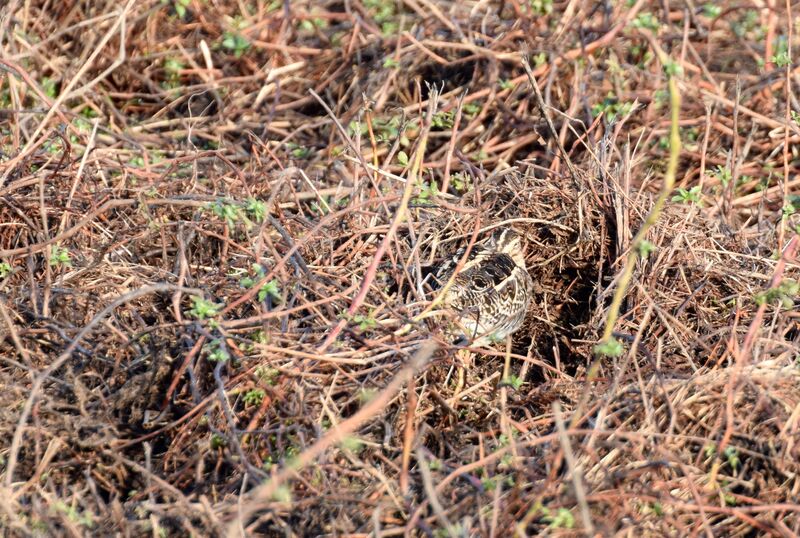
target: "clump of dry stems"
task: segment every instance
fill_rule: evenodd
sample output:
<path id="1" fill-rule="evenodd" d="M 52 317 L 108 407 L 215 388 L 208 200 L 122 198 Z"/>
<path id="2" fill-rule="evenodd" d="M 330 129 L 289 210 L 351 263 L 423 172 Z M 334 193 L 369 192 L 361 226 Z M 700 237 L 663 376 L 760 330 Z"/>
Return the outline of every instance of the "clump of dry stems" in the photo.
<path id="1" fill-rule="evenodd" d="M 795 535 L 800 533 L 800 367 L 798 363 L 796 197 L 798 124 L 795 10 L 791 3 L 593 2 L 582 0 L 505 2 L 423 0 L 46 2 L 11 0 L 0 8 L 0 325 L 0 525 L 11 534 L 379 535 L 565 535 L 641 533 L 648 535 Z M 441 260 L 502 225 L 525 233 L 528 267 L 536 283 L 534 306 L 510 345 L 460 352 L 442 335 L 449 313 L 437 307 L 428 276 Z M 680 96 L 676 188 L 643 242 L 633 241 L 662 189 L 671 146 L 667 80 L 672 74 Z M 595 357 L 616 289 L 624 289 L 613 333 L 617 348 Z M 630 283 L 620 287 L 626 256 L 632 269 Z"/>

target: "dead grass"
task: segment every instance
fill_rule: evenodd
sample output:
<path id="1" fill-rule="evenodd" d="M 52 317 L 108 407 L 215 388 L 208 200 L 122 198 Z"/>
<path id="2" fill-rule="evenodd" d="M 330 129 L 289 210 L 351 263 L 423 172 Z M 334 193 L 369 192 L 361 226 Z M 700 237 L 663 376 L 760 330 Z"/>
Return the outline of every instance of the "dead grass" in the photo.
<path id="1" fill-rule="evenodd" d="M 798 127 L 792 3 L 666 3 L 669 13 L 646 2 L 452 2 L 436 0 L 289 2 L 183 1 L 55 2 L 13 0 L 0 10 L 0 401 L 1 525 L 11 535 L 488 535 L 564 535 L 739 536 L 800 534 L 800 380 L 795 248 Z M 525 232 L 529 268 L 537 284 L 534 306 L 511 346 L 460 352 L 442 334 L 449 312 L 426 312 L 436 293 L 425 278 L 442 258 L 505 224 Z M 662 50 L 680 65 L 682 147 L 675 196 L 648 235 L 649 253 L 638 259 L 615 331 L 624 353 L 602 358 L 597 378 L 586 378 L 625 256 L 662 183 L 668 152 L 666 81 L 656 50 Z M 553 125 L 548 124 L 522 66 L 527 53 Z M 463 360 L 469 363 L 462 387 L 456 371 Z M 423 162 L 418 180 L 410 172 L 417 157 Z"/>

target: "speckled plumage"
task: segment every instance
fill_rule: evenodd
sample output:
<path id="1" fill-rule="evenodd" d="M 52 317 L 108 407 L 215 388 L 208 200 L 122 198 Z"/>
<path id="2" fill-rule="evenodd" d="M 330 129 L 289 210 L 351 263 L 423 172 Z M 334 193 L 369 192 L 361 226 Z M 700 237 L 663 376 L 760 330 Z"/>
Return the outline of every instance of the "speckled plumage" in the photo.
<path id="1" fill-rule="evenodd" d="M 526 268 L 522 248 L 521 237 L 510 229 L 494 234 L 486 244 L 474 246 L 464 265 L 455 276 L 444 298 L 444 303 L 459 313 L 459 319 L 464 335 L 476 345 L 484 345 L 494 340 L 502 340 L 522 326 L 532 296 L 533 282 Z M 451 277 L 459 262 L 464 255 L 465 249 L 461 249 L 437 271 L 437 279 L 443 287 Z"/>

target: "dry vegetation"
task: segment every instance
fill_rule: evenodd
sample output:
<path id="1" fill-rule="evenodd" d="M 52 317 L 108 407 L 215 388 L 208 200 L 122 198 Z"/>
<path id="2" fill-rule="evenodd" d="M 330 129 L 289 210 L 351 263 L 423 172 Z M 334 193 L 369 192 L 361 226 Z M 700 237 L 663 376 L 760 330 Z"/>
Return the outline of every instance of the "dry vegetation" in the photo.
<path id="1" fill-rule="evenodd" d="M 777 0 L 699 3 L 690 1 L 484 0 L 240 0 L 11 0 L 0 7 L 0 520 L 8 535 L 488 535 L 794 536 L 800 533 L 800 380 L 795 215 L 800 76 L 793 60 L 800 6 Z M 536 295 L 528 320 L 509 346 L 459 351 L 442 335 L 448 312 L 429 313 L 435 294 L 426 277 L 442 258 L 505 224 L 524 230 Z M 677 188 L 639 252 L 608 353 L 593 356 L 631 243 L 662 184 L 671 145 L 667 77 L 675 73 L 682 100 Z M 543 97 L 538 100 L 522 64 L 528 57 Z"/>

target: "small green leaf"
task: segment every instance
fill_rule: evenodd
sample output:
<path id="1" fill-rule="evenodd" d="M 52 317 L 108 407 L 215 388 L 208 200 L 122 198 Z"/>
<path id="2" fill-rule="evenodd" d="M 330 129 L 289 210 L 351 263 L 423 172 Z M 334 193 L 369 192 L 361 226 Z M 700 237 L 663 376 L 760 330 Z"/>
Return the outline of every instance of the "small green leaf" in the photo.
<path id="1" fill-rule="evenodd" d="M 780 68 L 785 67 L 791 64 L 791 59 L 788 51 L 782 51 L 772 56 L 771 60 L 776 66 Z"/>
<path id="2" fill-rule="evenodd" d="M 624 350 L 622 343 L 614 338 L 612 337 L 607 340 L 600 343 L 594 346 L 593 351 L 597 355 L 615 358 L 621 356 Z"/>
<path id="3" fill-rule="evenodd" d="M 672 197 L 672 202 L 689 203 L 694 203 L 702 206 L 702 196 L 701 187 L 698 185 L 689 189 L 679 188 L 677 190 L 677 194 Z"/>
<path id="4" fill-rule="evenodd" d="M 575 520 L 571 512 L 566 508 L 561 507 L 557 509 L 556 514 L 543 517 L 543 520 L 548 523 L 548 526 L 555 529 L 560 528 L 567 528 L 569 529 L 574 528 Z"/>
<path id="5" fill-rule="evenodd" d="M 227 445 L 227 441 L 221 434 L 213 433 L 210 439 L 210 444 L 211 448 L 215 450 L 223 447 Z"/>
<path id="6" fill-rule="evenodd" d="M 203 297 L 197 296 L 192 296 L 191 299 L 193 303 L 193 307 L 189 310 L 189 314 L 198 319 L 206 319 L 215 316 L 219 311 L 220 307 L 210 301 L 205 300 Z"/>
<path id="7" fill-rule="evenodd" d="M 303 146 L 295 146 L 291 151 L 292 156 L 298 159 L 304 159 L 308 157 L 311 153 L 311 149 Z"/>
<path id="8" fill-rule="evenodd" d="M 237 32 L 226 32 L 223 36 L 222 43 L 222 47 L 233 52 L 236 57 L 239 57 L 249 48 L 250 44 L 249 40 L 241 34 Z"/>
<path id="9" fill-rule="evenodd" d="M 60 266 L 68 267 L 72 267 L 71 258 L 68 249 L 64 248 L 65 247 L 54 246 L 51 251 L 51 254 L 49 260 L 49 265 L 55 267 L 62 267 Z"/>
<path id="10" fill-rule="evenodd" d="M 720 16 L 722 9 L 720 6 L 711 3 L 707 3 L 703 5 L 703 12 L 706 17 L 711 18 L 716 18 Z"/>
<path id="11" fill-rule="evenodd" d="M 409 162 L 409 156 L 407 155 L 405 151 L 400 150 L 397 155 L 397 159 L 399 163 L 403 166 L 407 166 Z"/>
<path id="12" fill-rule="evenodd" d="M 640 257 L 646 258 L 657 248 L 654 244 L 644 239 L 638 246 L 638 250 Z"/>
<path id="13" fill-rule="evenodd" d="M 728 187 L 727 186 L 730 182 L 732 178 L 732 171 L 727 167 L 721 165 L 717 165 L 716 169 L 710 175 L 717 178 L 724 187 Z"/>
<path id="14" fill-rule="evenodd" d="M 231 228 L 240 217 L 239 213 L 240 209 L 237 205 L 223 200 L 221 200 L 211 204 L 209 206 L 213 213 L 220 218 L 224 219 Z"/>
<path id="15" fill-rule="evenodd" d="M 464 114 L 470 117 L 476 115 L 480 112 L 482 107 L 476 103 L 467 103 L 463 105 L 463 110 Z"/>
<path id="16" fill-rule="evenodd" d="M 251 389 L 244 395 L 243 400 L 246 405 L 252 406 L 256 406 L 260 405 L 267 393 L 262 389 Z"/>
<path id="17" fill-rule="evenodd" d="M 647 29 L 652 31 L 656 31 L 660 28 L 660 24 L 656 16 L 649 12 L 643 12 L 638 15 L 632 22 L 632 26 L 635 28 L 640 28 Z"/>
<path id="18" fill-rule="evenodd" d="M 56 98 L 57 94 L 56 82 L 48 77 L 43 77 L 41 81 L 41 85 L 44 92 L 49 98 L 54 99 Z"/>
<path id="19" fill-rule="evenodd" d="M 738 451 L 735 447 L 729 446 L 725 448 L 723 453 L 729 464 L 734 471 L 736 471 L 740 465 L 740 461 Z"/>
<path id="20" fill-rule="evenodd" d="M 454 123 L 454 113 L 451 111 L 442 111 L 434 114 L 432 121 L 432 126 L 437 128 L 448 129 L 453 127 Z"/>
<path id="21" fill-rule="evenodd" d="M 352 436 L 346 436 L 341 440 L 341 445 L 343 449 L 349 452 L 357 453 L 361 451 L 364 447 L 363 442 L 359 438 Z"/>
<path id="22" fill-rule="evenodd" d="M 542 16 L 551 14 L 553 10 L 553 0 L 530 0 L 530 4 L 533 14 Z"/>
<path id="23" fill-rule="evenodd" d="M 247 199 L 245 209 L 250 216 L 254 220 L 259 223 L 263 222 L 266 217 L 267 211 L 267 206 L 266 202 L 251 197 Z"/>
<path id="24" fill-rule="evenodd" d="M 261 302 L 265 301 L 268 296 L 276 300 L 281 300 L 281 295 L 278 280 L 274 279 L 267 283 L 259 290 L 258 295 L 258 301 Z"/>
<path id="25" fill-rule="evenodd" d="M 513 90 L 515 86 L 514 85 L 510 80 L 505 79 L 501 79 L 499 82 L 500 88 L 503 90 Z"/>
<path id="26" fill-rule="evenodd" d="M 509 377 L 502 379 L 500 385 L 503 386 L 507 386 L 512 387 L 515 391 L 519 391 L 524 382 L 523 379 L 515 375 L 510 375 Z"/>
<path id="27" fill-rule="evenodd" d="M 672 77 L 680 76 L 683 72 L 682 66 L 676 61 L 669 60 L 665 63 L 664 68 L 665 73 L 669 76 Z"/>
<path id="28" fill-rule="evenodd" d="M 215 339 L 205 348 L 208 354 L 207 359 L 212 362 L 226 362 L 230 359 L 230 355 L 224 347 L 223 343 L 219 339 Z"/>

